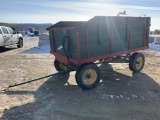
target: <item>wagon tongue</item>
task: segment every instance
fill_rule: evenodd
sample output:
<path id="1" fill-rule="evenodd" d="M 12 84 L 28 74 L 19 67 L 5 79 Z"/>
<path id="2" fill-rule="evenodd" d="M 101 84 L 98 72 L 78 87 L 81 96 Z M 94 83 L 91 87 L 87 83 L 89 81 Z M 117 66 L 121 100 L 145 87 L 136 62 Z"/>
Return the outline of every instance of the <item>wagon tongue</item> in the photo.
<path id="1" fill-rule="evenodd" d="M 29 80 L 25 82 L 18 83 L 13 85 L 10 85 L 7 87 L 0 89 L 1 92 L 5 92 L 6 91 L 10 88 L 18 86 L 29 83 L 36 81 L 41 80 L 45 78 L 49 77 L 53 76 L 52 77 L 56 75 L 62 74 L 66 74 L 70 72 L 71 71 L 61 71 L 59 72 L 45 76 L 31 80 Z"/>

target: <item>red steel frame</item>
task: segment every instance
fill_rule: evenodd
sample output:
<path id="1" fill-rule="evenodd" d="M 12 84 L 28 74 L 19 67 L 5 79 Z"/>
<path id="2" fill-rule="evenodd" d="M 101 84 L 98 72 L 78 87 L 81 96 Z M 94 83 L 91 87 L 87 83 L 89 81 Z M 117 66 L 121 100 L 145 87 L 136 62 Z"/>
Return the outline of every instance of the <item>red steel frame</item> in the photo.
<path id="1" fill-rule="evenodd" d="M 97 60 L 102 60 L 108 58 L 115 57 L 113 56 L 118 56 L 124 54 L 129 54 L 129 53 L 141 50 L 148 49 L 149 47 L 149 46 L 144 44 L 144 42 L 146 38 L 146 26 L 144 26 L 145 31 L 144 34 L 143 47 L 138 48 L 134 49 L 130 49 L 130 43 L 131 39 L 130 36 L 131 32 L 131 28 L 127 29 L 128 31 L 129 29 L 129 40 L 127 37 L 128 41 L 128 50 L 127 50 L 120 52 L 112 53 L 112 28 L 109 28 L 110 32 L 110 54 L 108 54 L 101 56 L 90 58 L 89 58 L 88 41 L 88 29 L 86 32 L 86 54 L 87 58 L 85 59 L 81 59 L 80 54 L 80 42 L 78 29 L 74 27 L 66 28 L 52 28 L 52 30 L 55 29 L 59 29 L 64 30 L 73 29 L 77 30 L 76 33 L 76 43 L 77 55 L 77 59 L 69 58 L 69 64 L 71 65 L 73 64 L 80 65 L 85 63 L 94 62 Z M 54 46 L 54 51 L 49 52 L 54 55 L 56 59 L 57 60 L 63 63 L 67 64 L 67 59 L 65 55 L 62 55 L 55 52 L 55 48 Z M 53 37 L 52 35 L 53 40 L 53 44 L 55 43 L 54 38 L 54 32 L 52 33 Z M 148 40 L 148 35 L 147 37 L 147 42 Z M 138 27 L 140 27 L 139 25 Z"/>

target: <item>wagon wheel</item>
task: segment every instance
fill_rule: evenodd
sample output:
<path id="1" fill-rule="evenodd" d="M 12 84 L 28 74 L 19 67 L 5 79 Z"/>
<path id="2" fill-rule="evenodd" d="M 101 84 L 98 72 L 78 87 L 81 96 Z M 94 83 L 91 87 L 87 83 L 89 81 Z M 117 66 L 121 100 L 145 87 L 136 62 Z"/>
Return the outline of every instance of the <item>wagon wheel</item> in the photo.
<path id="1" fill-rule="evenodd" d="M 78 79 L 78 75 L 81 70 L 84 66 L 88 64 L 89 63 L 85 63 L 85 64 L 80 65 L 76 71 L 75 76 L 76 81 L 79 87 L 81 87 L 79 83 L 77 82 L 79 82 Z"/>
<path id="2" fill-rule="evenodd" d="M 101 78 L 101 74 L 100 70 L 95 64 L 91 63 L 87 64 L 84 64 L 79 67 L 76 72 L 76 76 L 74 77 L 76 77 L 76 81 L 79 87 L 80 87 L 85 90 L 87 90 L 95 88 L 98 84 Z"/>
<path id="3" fill-rule="evenodd" d="M 136 73 L 140 72 L 143 68 L 144 67 L 145 59 L 144 55 L 141 53 L 133 53 L 129 60 L 129 66 L 130 70 Z"/>
<path id="4" fill-rule="evenodd" d="M 55 60 L 54 63 L 54 65 L 57 71 L 60 71 L 67 70 L 67 68 L 64 63 L 62 63 L 57 60 Z"/>
<path id="5" fill-rule="evenodd" d="M 129 59 L 129 68 L 132 72 L 133 70 L 133 60 L 137 54 L 140 54 L 136 52 L 132 54 Z"/>

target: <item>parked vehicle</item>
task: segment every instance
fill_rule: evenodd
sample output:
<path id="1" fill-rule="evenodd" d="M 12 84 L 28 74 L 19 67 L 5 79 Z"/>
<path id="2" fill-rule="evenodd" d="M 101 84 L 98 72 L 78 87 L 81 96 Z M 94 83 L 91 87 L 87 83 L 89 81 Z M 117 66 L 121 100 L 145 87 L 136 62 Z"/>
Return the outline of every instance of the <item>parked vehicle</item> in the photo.
<path id="1" fill-rule="evenodd" d="M 10 28 L 9 27 L 1 26 L 0 27 L 0 46 L 4 46 L 2 47 L 16 44 L 18 48 L 24 47 L 23 46 L 23 38 L 21 34 L 18 34 Z"/>
<path id="2" fill-rule="evenodd" d="M 149 34 L 150 22 L 151 17 L 130 17 L 108 16 L 96 16 L 88 21 L 84 22 L 75 22 L 77 21 L 69 22 L 59 22 L 52 26 L 48 28 L 49 30 L 49 34 L 51 49 L 51 54 L 55 55 L 55 60 L 54 65 L 58 72 L 67 69 L 72 70 L 76 70 L 75 78 L 78 85 L 80 87 L 83 89 L 92 89 L 97 86 L 100 81 L 101 77 L 101 72 L 95 62 L 99 61 L 103 62 L 110 62 L 111 60 L 118 59 L 124 60 L 126 59 L 129 64 L 129 69 L 136 73 L 140 72 L 143 68 L 145 63 L 145 58 L 143 53 L 136 52 L 140 50 L 148 49 Z"/>
<path id="3" fill-rule="evenodd" d="M 35 36 L 39 36 L 39 31 L 35 30 L 35 29 L 31 27 L 30 26 L 29 31 L 31 34 L 30 36 L 32 37 Z"/>

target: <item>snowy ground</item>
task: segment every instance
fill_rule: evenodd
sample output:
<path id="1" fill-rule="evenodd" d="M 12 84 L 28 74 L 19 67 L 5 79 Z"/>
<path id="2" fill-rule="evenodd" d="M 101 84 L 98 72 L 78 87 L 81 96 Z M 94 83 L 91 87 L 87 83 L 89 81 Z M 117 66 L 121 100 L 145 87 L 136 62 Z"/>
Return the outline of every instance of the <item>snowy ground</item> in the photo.
<path id="1" fill-rule="evenodd" d="M 23 52 L 21 53 L 24 54 L 49 54 L 50 52 L 50 47 L 49 43 L 44 45 L 38 46 L 36 46 L 30 49 Z"/>
<path id="2" fill-rule="evenodd" d="M 158 45 L 157 45 L 154 43 L 149 43 L 149 49 L 154 50 L 160 50 L 160 44 Z"/>
<path id="3" fill-rule="evenodd" d="M 32 43 L 32 47 L 30 47 L 31 48 L 24 50 L 26 51 L 21 52 L 21 54 L 50 54 L 50 46 L 48 38 L 47 40 L 45 39 L 46 40 L 42 39 L 38 39 L 38 37 L 24 37 L 24 42 L 25 46 L 29 47 L 31 45 L 31 41 Z"/>
<path id="4" fill-rule="evenodd" d="M 160 35 L 150 35 L 150 37 L 153 37 L 154 41 L 151 43 L 149 43 L 149 49 L 154 50 L 160 50 L 160 44 L 156 44 L 157 42 L 157 38 L 160 38 Z"/>

